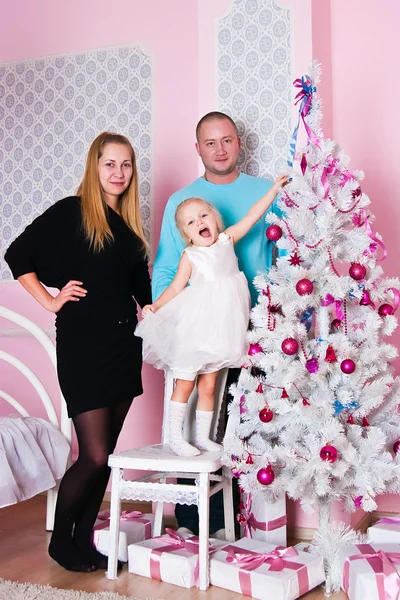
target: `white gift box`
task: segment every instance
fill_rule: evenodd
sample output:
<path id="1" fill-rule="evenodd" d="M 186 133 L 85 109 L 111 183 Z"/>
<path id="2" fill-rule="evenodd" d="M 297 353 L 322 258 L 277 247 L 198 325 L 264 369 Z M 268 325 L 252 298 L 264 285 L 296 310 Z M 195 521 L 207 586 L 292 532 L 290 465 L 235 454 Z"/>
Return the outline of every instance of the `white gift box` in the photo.
<path id="1" fill-rule="evenodd" d="M 273 503 L 267 503 L 261 492 L 254 495 L 248 494 L 242 494 L 241 513 L 237 518 L 241 524 L 241 530 L 242 536 L 281 546 L 286 546 L 287 542 L 287 531 L 286 498 L 284 494 Z"/>
<path id="2" fill-rule="evenodd" d="M 154 519 L 154 514 L 144 514 L 138 511 L 121 511 L 118 551 L 118 559 L 124 562 L 128 562 L 128 546 L 133 543 L 142 541 L 151 538 Z M 93 535 L 93 542 L 98 551 L 107 556 L 108 556 L 109 543 L 110 539 L 109 520 L 110 515 L 109 511 L 104 511 L 99 514 L 94 526 Z"/>
<path id="3" fill-rule="evenodd" d="M 141 542 L 129 545 L 128 550 L 128 572 L 187 588 L 194 587 L 198 582 L 197 578 L 198 572 L 198 537 L 190 534 L 179 534 L 167 528 L 168 534 Z M 210 543 L 210 552 L 214 552 L 219 548 L 225 546 L 227 541 L 222 541 L 211 538 Z"/>
<path id="4" fill-rule="evenodd" d="M 400 544 L 374 544 L 345 545 L 339 548 L 339 557 L 342 574 L 342 587 L 347 594 L 350 600 L 397 600 L 399 596 L 400 584 L 398 573 L 400 573 Z"/>
<path id="5" fill-rule="evenodd" d="M 393 516 L 381 519 L 371 527 L 368 528 L 368 538 L 370 542 L 377 543 L 395 543 L 400 544 L 400 513 Z"/>
<path id="6" fill-rule="evenodd" d="M 322 556 L 298 551 L 292 548 L 282 548 L 256 540 L 248 538 L 244 538 L 233 544 L 226 545 L 210 557 L 210 584 L 260 600 L 295 600 L 313 588 L 325 581 L 325 576 Z"/>

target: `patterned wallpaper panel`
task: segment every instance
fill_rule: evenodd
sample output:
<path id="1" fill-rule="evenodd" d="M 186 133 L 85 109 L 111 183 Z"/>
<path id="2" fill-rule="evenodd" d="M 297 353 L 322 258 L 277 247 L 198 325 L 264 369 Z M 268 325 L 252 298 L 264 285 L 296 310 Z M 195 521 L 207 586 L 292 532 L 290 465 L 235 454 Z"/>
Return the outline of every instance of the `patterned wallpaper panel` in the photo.
<path id="1" fill-rule="evenodd" d="M 237 123 L 242 140 L 242 150 L 239 164 L 240 170 L 251 175 L 273 178 L 285 168 L 287 151 L 291 132 L 291 76 L 292 72 L 291 57 L 291 10 L 281 7 L 273 0 L 234 0 L 229 14 L 220 20 L 218 26 L 218 86 L 219 110 L 230 115 Z"/>
<path id="2" fill-rule="evenodd" d="M 141 210 L 147 237 L 151 242 L 153 190 L 152 155 L 152 63 L 150 57 L 137 47 L 129 45 L 84 52 L 74 55 L 61 55 L 0 65 L 0 279 L 8 279 L 12 276 L 2 256 L 10 243 L 32 220 L 57 200 L 75 193 L 83 174 L 87 151 L 94 138 L 103 131 L 108 130 L 126 135 L 134 146 L 137 156 L 140 187 Z"/>

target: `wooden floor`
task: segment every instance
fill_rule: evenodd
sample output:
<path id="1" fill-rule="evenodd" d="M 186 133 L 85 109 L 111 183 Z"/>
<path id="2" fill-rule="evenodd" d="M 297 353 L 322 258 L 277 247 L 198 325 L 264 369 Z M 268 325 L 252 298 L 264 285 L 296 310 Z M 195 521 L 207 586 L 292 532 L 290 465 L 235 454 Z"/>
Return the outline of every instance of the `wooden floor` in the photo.
<path id="1" fill-rule="evenodd" d="M 207 592 L 200 592 L 195 588 L 189 590 L 128 573 L 126 564 L 116 581 L 107 580 L 102 570 L 87 574 L 72 573 L 63 569 L 48 556 L 47 549 L 50 534 L 45 531 L 45 496 L 38 496 L 31 500 L 0 510 L 0 577 L 15 581 L 35 583 L 65 589 L 79 590 L 89 592 L 110 591 L 142 599 L 150 598 L 157 600 L 240 600 L 246 597 L 223 589 L 211 586 Z M 322 600 L 324 596 L 322 588 L 318 588 L 303 596 L 303 600 Z M 345 600 L 347 597 L 342 591 L 331 596 L 335 600 Z"/>

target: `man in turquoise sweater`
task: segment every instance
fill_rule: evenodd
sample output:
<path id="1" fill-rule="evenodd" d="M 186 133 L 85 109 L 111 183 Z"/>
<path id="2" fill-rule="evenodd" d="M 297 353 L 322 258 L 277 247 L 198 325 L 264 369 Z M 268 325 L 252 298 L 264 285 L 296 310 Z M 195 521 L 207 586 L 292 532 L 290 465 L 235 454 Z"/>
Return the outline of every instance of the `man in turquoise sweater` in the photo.
<path id="1" fill-rule="evenodd" d="M 244 217 L 252 205 L 262 197 L 272 186 L 272 181 L 247 175 L 237 170 L 241 141 L 234 121 L 228 116 L 219 112 L 212 112 L 204 116 L 199 122 L 196 129 L 196 148 L 205 168 L 204 174 L 189 185 L 173 194 L 167 202 L 163 219 L 159 245 L 152 276 L 153 300 L 154 302 L 173 280 L 185 244 L 175 224 L 175 211 L 180 202 L 191 197 L 199 197 L 213 204 L 221 213 L 225 227 L 229 227 Z M 253 306 L 257 300 L 257 292 L 252 281 L 259 271 L 268 270 L 272 264 L 272 243 L 268 241 L 265 235 L 266 224 L 262 218 L 235 247 L 235 252 L 238 258 L 240 268 L 244 273 L 248 281 Z M 176 505 L 175 513 L 179 526 L 198 534 L 198 515 L 196 506 Z M 216 537 L 223 537 L 223 514 L 222 493 L 220 492 L 211 497 L 210 510 L 210 532 L 217 532 Z M 236 381 L 240 373 L 240 369 L 231 369 L 228 376 L 228 385 Z M 275 200 L 269 209 L 281 216 Z M 234 504 L 238 504 L 237 492 Z M 187 484 L 188 480 L 181 481 Z"/>
<path id="2" fill-rule="evenodd" d="M 217 112 L 207 113 L 200 121 L 196 130 L 197 143 L 196 148 L 205 168 L 205 174 L 189 185 L 173 194 L 169 199 L 164 213 L 158 250 L 154 265 L 152 277 L 153 300 L 154 302 L 173 280 L 185 244 L 175 224 L 175 211 L 180 202 L 191 197 L 199 197 L 213 204 L 221 213 L 225 227 L 229 227 L 244 217 L 252 205 L 264 195 L 272 186 L 272 181 L 247 175 L 237 171 L 240 148 L 240 140 L 235 123 L 227 115 Z M 257 300 L 257 292 L 252 282 L 258 272 L 268 270 L 272 263 L 272 244 L 265 236 L 266 223 L 262 218 L 235 247 L 235 252 L 238 258 L 240 268 L 244 273 L 248 281 L 253 306 Z M 281 216 L 275 200 L 269 209 Z"/>

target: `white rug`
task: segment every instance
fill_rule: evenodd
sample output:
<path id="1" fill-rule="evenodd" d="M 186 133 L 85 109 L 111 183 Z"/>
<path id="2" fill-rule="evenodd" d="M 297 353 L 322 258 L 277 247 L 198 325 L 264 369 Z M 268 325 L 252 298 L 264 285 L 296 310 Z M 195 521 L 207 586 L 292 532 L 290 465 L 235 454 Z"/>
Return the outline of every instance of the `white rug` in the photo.
<path id="1" fill-rule="evenodd" d="M 47 586 L 36 585 L 28 583 L 18 583 L 5 580 L 0 578 L 0 600 L 140 600 L 139 598 L 131 596 L 125 596 L 110 592 L 89 593 L 71 590 L 66 590 L 54 588 Z"/>

